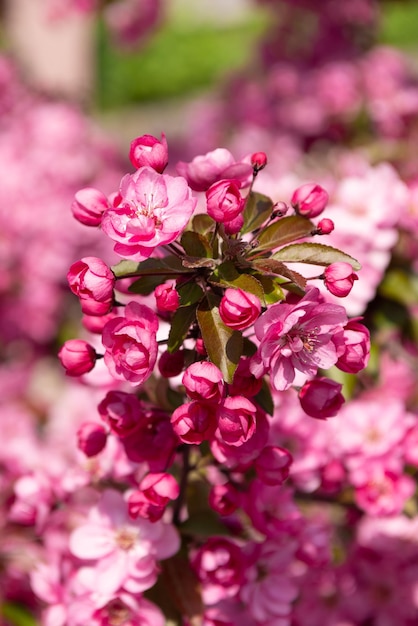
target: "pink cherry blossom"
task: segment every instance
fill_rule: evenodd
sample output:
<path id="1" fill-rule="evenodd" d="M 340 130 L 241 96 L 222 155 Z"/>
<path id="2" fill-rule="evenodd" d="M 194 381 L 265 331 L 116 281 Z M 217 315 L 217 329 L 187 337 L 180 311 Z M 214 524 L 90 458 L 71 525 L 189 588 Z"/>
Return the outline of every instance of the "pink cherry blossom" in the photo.
<path id="1" fill-rule="evenodd" d="M 154 293 L 156 304 L 157 309 L 162 312 L 173 312 L 177 310 L 179 306 L 180 302 L 180 297 L 173 283 L 167 283 L 165 284 L 160 284 L 155 288 Z"/>
<path id="2" fill-rule="evenodd" d="M 122 495 L 115 491 L 107 490 L 103 494 L 98 504 L 90 509 L 86 522 L 79 525 L 71 534 L 69 545 L 71 553 L 80 559 L 94 562 L 95 584 L 98 592 L 112 594 L 123 588 L 132 593 L 139 593 L 153 586 L 157 576 L 157 559 L 166 559 L 179 549 L 179 538 L 173 526 L 160 522 L 152 523 L 142 519 L 133 520 L 129 517 L 126 503 Z"/>
<path id="3" fill-rule="evenodd" d="M 338 297 L 346 297 L 351 291 L 354 281 L 358 280 L 358 276 L 353 271 L 352 267 L 349 263 L 341 262 L 336 262 L 327 267 L 324 272 L 324 282 L 325 286 L 329 292 Z"/>
<path id="4" fill-rule="evenodd" d="M 256 427 L 256 420 L 257 408 L 249 399 L 242 396 L 227 396 L 219 405 L 217 412 L 217 437 L 229 446 L 240 446 L 251 439 L 254 434 Z"/>
<path id="5" fill-rule="evenodd" d="M 180 491 L 179 486 L 174 477 L 166 473 L 149 473 L 144 477 L 139 486 L 138 490 L 130 494 L 128 498 L 128 507 L 129 515 L 133 518 L 141 517 L 149 520 L 155 522 L 161 519 L 170 500 L 176 500 Z"/>
<path id="6" fill-rule="evenodd" d="M 94 348 L 84 340 L 78 339 L 71 339 L 66 341 L 59 351 L 58 356 L 68 376 L 80 376 L 90 371 L 94 368 L 97 356 Z"/>
<path id="7" fill-rule="evenodd" d="M 256 377 L 260 377 L 268 371 L 273 387 L 279 391 L 288 389 L 295 379 L 296 370 L 302 374 L 304 378 L 314 376 L 319 368 L 328 369 L 338 361 L 337 342 L 347 321 L 346 313 L 343 307 L 322 302 L 317 288 L 309 288 L 304 297 L 295 305 L 284 303 L 272 305 L 254 324 L 256 335 L 260 342 L 257 352 L 252 358 L 249 369 Z"/>
<path id="8" fill-rule="evenodd" d="M 162 173 L 166 167 L 168 162 L 168 150 L 167 141 L 164 133 L 162 133 L 160 142 L 156 137 L 149 135 L 143 135 L 135 139 L 131 142 L 129 156 L 130 160 L 134 167 L 138 168 L 145 166 L 149 166 L 150 167 L 159 173 Z"/>
<path id="9" fill-rule="evenodd" d="M 221 223 L 230 222 L 238 217 L 244 208 L 244 198 L 241 196 L 239 188 L 239 181 L 227 179 L 229 180 L 221 180 L 212 184 L 206 192 L 207 208 L 207 214 L 217 222 Z"/>
<path id="10" fill-rule="evenodd" d="M 242 330 L 252 325 L 260 315 L 261 311 L 261 305 L 260 301 L 256 296 L 241 289 L 227 288 L 221 300 L 219 307 L 219 313 L 224 324 L 231 328 L 238 330 Z"/>
<path id="11" fill-rule="evenodd" d="M 337 415 L 345 400 L 341 392 L 342 388 L 341 384 L 331 379 L 324 377 L 317 377 L 305 383 L 299 393 L 299 399 L 304 412 L 317 419 L 325 419 Z"/>
<path id="12" fill-rule="evenodd" d="M 203 401 L 208 401 L 218 403 L 223 396 L 225 385 L 222 373 L 217 366 L 209 361 L 198 361 L 191 364 L 185 371 L 182 378 L 182 382 L 185 387 L 187 395 L 192 399 Z"/>
<path id="13" fill-rule="evenodd" d="M 192 196 L 191 191 L 183 177 L 174 177 L 158 173 L 150 167 L 142 167 L 132 175 L 127 174 L 121 181 L 119 192 L 119 203 L 115 206 L 107 209 L 102 220 L 102 230 L 115 242 L 114 251 L 122 257 L 137 261 L 141 261 L 151 256 L 156 248 L 174 241 L 185 228 L 196 206 L 197 199 Z"/>
<path id="14" fill-rule="evenodd" d="M 70 266 L 67 278 L 71 291 L 80 298 L 82 312 L 88 315 L 107 315 L 112 307 L 113 299 L 113 290 L 115 282 L 115 276 L 105 263 L 100 258 L 94 257 L 85 257 Z"/>
<path id="15" fill-rule="evenodd" d="M 190 163 L 179 161 L 176 166 L 177 172 L 186 178 L 191 188 L 196 191 L 206 191 L 214 183 L 222 179 L 238 179 L 241 187 L 250 183 L 253 171 L 252 164 L 243 162 L 236 162 L 232 154 L 226 148 L 218 148 L 213 151 L 206 154 L 195 157 Z"/>
<path id="16" fill-rule="evenodd" d="M 102 340 L 106 351 L 104 357 L 105 362 L 112 376 L 119 380 L 126 380 L 135 385 L 142 384 L 152 373 L 157 357 L 157 347 L 156 334 L 158 327 L 158 320 L 154 312 L 147 306 L 133 302 L 126 305 L 124 317 L 117 317 L 107 322 L 103 330 Z"/>

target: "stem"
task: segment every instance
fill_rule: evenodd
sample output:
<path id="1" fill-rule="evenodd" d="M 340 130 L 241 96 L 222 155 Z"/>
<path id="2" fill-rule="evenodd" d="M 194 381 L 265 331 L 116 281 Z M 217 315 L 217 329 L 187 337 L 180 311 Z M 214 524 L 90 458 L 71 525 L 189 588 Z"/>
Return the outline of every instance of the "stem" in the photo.
<path id="1" fill-rule="evenodd" d="M 189 471 L 191 470 L 190 461 L 190 447 L 186 444 L 182 451 L 183 461 L 183 465 L 181 477 L 180 482 L 180 492 L 175 504 L 173 512 L 173 517 L 172 521 L 174 525 L 178 526 L 180 523 L 180 516 L 182 507 L 185 501 L 186 491 Z"/>

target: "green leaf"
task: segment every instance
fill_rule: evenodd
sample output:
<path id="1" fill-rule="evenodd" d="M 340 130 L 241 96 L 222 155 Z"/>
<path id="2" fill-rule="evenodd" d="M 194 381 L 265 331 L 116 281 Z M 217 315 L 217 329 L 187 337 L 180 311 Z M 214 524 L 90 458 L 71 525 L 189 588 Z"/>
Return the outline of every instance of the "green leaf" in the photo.
<path id="1" fill-rule="evenodd" d="M 129 292 L 142 295 L 148 295 L 153 292 L 156 287 L 164 281 L 162 279 L 160 275 L 154 276 L 144 276 L 140 278 L 131 284 L 128 289 Z"/>
<path id="2" fill-rule="evenodd" d="M 243 341 L 241 333 L 227 327 L 220 318 L 218 306 L 220 299 L 212 294 L 207 294 L 205 299 L 201 302 L 197 309 L 197 318 L 203 339 L 209 358 L 221 371 L 226 382 L 231 383 L 241 355 Z"/>
<path id="3" fill-rule="evenodd" d="M 184 273 L 190 273 L 190 270 L 186 269 L 179 258 L 173 255 L 169 255 L 160 259 L 154 258 L 149 258 L 141 262 L 140 263 L 128 260 L 122 260 L 117 265 L 110 267 L 116 278 L 122 278 L 130 276 L 159 275 L 176 275 Z"/>
<path id="4" fill-rule="evenodd" d="M 258 297 L 262 304 L 265 305 L 265 297 L 262 285 L 258 279 L 251 275 L 246 273 L 239 273 L 236 269 L 232 261 L 227 261 L 218 266 L 218 267 L 209 278 L 209 282 L 227 287 L 235 288 L 239 288 Z"/>
<path id="5" fill-rule="evenodd" d="M 0 617 L 4 617 L 8 624 L 15 626 L 36 626 L 37 622 L 27 611 L 24 607 L 12 602 L 4 602 L 0 607 Z"/>
<path id="6" fill-rule="evenodd" d="M 302 243 L 290 245 L 282 248 L 271 256 L 272 259 L 288 262 L 297 262 L 323 266 L 327 266 L 336 262 L 345 262 L 351 264 L 354 270 L 362 269 L 360 263 L 354 258 L 342 251 L 331 246 L 315 243 L 308 243 Z"/>
<path id="7" fill-rule="evenodd" d="M 254 398 L 255 402 L 267 413 L 270 415 L 274 415 L 274 403 L 272 395 L 269 387 L 265 379 L 263 379 L 262 386 L 261 390 L 256 395 Z"/>
<path id="8" fill-rule="evenodd" d="M 180 298 L 180 307 L 189 306 L 195 304 L 201 300 L 204 294 L 202 288 L 193 281 L 188 282 L 183 284 L 178 285 L 177 288 Z"/>
<path id="9" fill-rule="evenodd" d="M 204 257 L 209 258 L 211 255 L 211 246 L 207 238 L 203 235 L 193 231 L 185 231 L 181 238 L 181 244 L 185 251 L 187 255 L 194 257 Z"/>
<path id="10" fill-rule="evenodd" d="M 294 216 L 284 217 L 268 226 L 260 232 L 257 238 L 258 242 L 257 246 L 251 251 L 250 256 L 261 251 L 269 251 L 301 238 L 308 237 L 315 230 L 315 225 L 309 220 L 301 216 L 293 215 Z"/>
<path id="11" fill-rule="evenodd" d="M 246 233 L 254 230 L 262 225 L 270 216 L 274 206 L 273 202 L 269 197 L 257 192 L 250 192 L 246 201 L 245 207 L 243 215 L 244 219 L 244 225 L 240 233 Z"/>
<path id="12" fill-rule="evenodd" d="M 271 258 L 266 259 L 257 259 L 252 262 L 253 267 L 258 271 L 268 274 L 275 274 L 286 278 L 297 286 L 304 293 L 306 286 L 306 278 L 300 274 L 290 269 L 283 263 Z"/>
<path id="13" fill-rule="evenodd" d="M 263 288 L 265 296 L 265 301 L 267 305 L 276 303 L 284 299 L 285 295 L 282 289 L 278 280 L 270 276 L 266 275 L 260 275 L 256 278 L 261 284 Z"/>
<path id="14" fill-rule="evenodd" d="M 172 353 L 179 349 L 186 337 L 191 326 L 195 322 L 196 316 L 196 304 L 191 304 L 193 305 L 181 307 L 174 313 L 171 323 L 167 346 L 167 350 Z"/>
<path id="15" fill-rule="evenodd" d="M 203 213 L 194 216 L 191 223 L 193 231 L 202 235 L 206 235 L 212 233 L 215 227 L 215 222 L 208 214 Z"/>

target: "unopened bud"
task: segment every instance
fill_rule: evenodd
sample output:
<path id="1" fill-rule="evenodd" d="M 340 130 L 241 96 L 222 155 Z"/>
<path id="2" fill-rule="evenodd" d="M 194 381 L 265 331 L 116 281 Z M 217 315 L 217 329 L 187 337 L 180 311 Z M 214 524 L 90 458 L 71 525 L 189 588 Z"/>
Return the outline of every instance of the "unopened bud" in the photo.
<path id="1" fill-rule="evenodd" d="M 255 173 L 257 173 L 264 168 L 267 164 L 267 155 L 263 152 L 257 152 L 251 155 L 251 163 L 253 167 Z"/>
<path id="2" fill-rule="evenodd" d="M 333 221 L 327 218 L 323 218 L 318 224 L 316 234 L 325 235 L 329 234 L 333 231 L 335 227 Z"/>

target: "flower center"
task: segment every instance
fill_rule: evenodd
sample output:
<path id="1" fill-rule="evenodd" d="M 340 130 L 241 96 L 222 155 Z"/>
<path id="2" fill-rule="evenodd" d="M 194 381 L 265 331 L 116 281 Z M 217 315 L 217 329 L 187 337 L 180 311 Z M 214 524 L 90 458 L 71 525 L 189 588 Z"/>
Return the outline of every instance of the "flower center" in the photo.
<path id="1" fill-rule="evenodd" d="M 127 551 L 131 549 L 135 545 L 138 535 L 138 531 L 126 528 L 122 528 L 117 531 L 115 539 L 118 546 L 121 550 Z"/>

